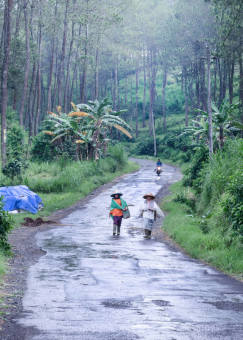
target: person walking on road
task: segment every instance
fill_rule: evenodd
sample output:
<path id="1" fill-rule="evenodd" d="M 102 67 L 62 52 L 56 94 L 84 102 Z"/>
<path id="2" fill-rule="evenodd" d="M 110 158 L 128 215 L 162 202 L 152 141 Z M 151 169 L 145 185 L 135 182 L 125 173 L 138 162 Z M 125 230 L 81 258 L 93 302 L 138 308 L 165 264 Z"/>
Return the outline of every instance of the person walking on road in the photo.
<path id="1" fill-rule="evenodd" d="M 139 212 L 139 217 L 143 217 L 144 227 L 144 238 L 150 239 L 151 237 L 153 226 L 155 221 L 157 217 L 163 217 L 164 215 L 162 211 L 159 207 L 155 201 L 155 196 L 151 193 L 144 195 L 143 197 L 145 200 L 142 206 L 140 207 Z"/>
<path id="2" fill-rule="evenodd" d="M 113 218 L 113 236 L 117 235 L 118 236 L 120 235 L 120 231 L 123 215 L 123 211 L 128 209 L 128 207 L 126 201 L 121 198 L 121 197 L 123 194 L 118 191 L 120 190 L 115 190 L 115 193 L 111 195 L 112 199 L 110 209 L 109 216 Z"/>

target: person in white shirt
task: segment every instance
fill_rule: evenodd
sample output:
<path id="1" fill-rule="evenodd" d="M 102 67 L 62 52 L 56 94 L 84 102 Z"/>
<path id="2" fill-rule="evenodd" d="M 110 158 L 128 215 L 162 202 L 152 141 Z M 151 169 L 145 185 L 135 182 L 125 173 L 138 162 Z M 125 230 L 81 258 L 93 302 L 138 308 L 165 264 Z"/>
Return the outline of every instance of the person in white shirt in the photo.
<path id="1" fill-rule="evenodd" d="M 163 217 L 164 215 L 163 213 L 155 201 L 155 196 L 151 193 L 144 195 L 143 197 L 145 200 L 142 206 L 140 207 L 139 212 L 139 217 L 143 217 L 144 225 L 144 231 L 145 233 L 144 238 L 148 238 L 147 239 L 151 238 L 151 235 L 154 223 L 157 217 Z"/>

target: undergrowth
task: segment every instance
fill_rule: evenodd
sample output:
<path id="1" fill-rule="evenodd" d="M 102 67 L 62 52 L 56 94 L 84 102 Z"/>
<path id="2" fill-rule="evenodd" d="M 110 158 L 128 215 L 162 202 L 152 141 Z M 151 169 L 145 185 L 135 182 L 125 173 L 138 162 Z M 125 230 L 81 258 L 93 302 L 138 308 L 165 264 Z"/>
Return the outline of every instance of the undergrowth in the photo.
<path id="1" fill-rule="evenodd" d="M 238 239 L 234 239 L 229 242 L 227 238 L 220 231 L 220 230 L 214 227 L 211 220 L 205 219 L 205 216 L 200 216 L 196 214 L 194 208 L 188 206 L 188 202 L 178 199 L 178 193 L 180 193 L 183 198 L 185 195 L 185 190 L 182 185 L 182 181 L 171 186 L 171 190 L 172 194 L 165 199 L 162 204 L 162 208 L 168 213 L 164 220 L 163 229 L 179 244 L 183 247 L 188 254 L 195 258 L 203 260 L 219 269 L 240 279 L 243 279 L 243 249 L 242 245 Z"/>

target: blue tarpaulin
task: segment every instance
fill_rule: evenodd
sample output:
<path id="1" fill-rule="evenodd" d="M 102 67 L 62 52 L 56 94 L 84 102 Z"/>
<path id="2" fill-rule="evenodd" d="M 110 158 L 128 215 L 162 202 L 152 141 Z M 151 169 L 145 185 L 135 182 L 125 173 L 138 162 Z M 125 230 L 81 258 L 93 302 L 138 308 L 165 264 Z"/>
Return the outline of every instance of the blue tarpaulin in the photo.
<path id="1" fill-rule="evenodd" d="M 21 210 L 26 210 L 34 214 L 38 212 L 40 206 L 43 206 L 41 198 L 36 194 L 30 190 L 27 186 L 23 185 L 18 186 L 0 187 L 0 196 L 3 196 L 2 202 L 3 200 L 4 205 L 3 209 L 6 211 Z"/>

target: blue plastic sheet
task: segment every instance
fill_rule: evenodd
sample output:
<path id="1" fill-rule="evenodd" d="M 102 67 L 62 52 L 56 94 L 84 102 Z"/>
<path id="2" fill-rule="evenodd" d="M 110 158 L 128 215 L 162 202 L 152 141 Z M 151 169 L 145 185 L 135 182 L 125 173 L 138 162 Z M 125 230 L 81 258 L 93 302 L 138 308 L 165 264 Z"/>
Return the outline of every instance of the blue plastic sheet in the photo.
<path id="1" fill-rule="evenodd" d="M 0 196 L 3 196 L 2 202 L 3 200 L 4 205 L 3 209 L 6 211 L 21 210 L 25 210 L 35 214 L 36 213 L 38 212 L 39 207 L 44 205 L 43 204 L 41 198 L 35 193 L 30 190 L 27 186 L 23 185 L 18 186 L 0 187 Z"/>

